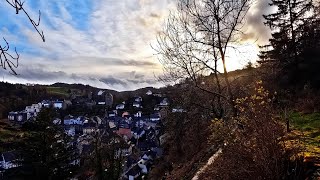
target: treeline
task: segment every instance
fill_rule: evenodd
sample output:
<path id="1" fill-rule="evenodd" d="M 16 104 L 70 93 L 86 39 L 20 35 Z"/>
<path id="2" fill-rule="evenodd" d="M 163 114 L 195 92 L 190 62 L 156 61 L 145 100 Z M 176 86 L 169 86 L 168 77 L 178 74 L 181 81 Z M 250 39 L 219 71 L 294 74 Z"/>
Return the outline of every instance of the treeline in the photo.
<path id="1" fill-rule="evenodd" d="M 318 89 L 320 88 L 320 75 L 318 69 L 320 65 L 319 57 L 320 53 L 320 18 L 319 16 L 320 8 L 314 4 L 312 0 L 299 0 L 279 1 L 273 0 L 270 5 L 279 9 L 274 13 L 264 16 L 266 25 L 272 30 L 272 37 L 269 44 L 261 47 L 260 62 L 263 68 L 270 68 L 267 75 L 270 79 L 274 79 L 273 83 L 279 85 L 283 88 L 298 91 L 307 86 Z"/>

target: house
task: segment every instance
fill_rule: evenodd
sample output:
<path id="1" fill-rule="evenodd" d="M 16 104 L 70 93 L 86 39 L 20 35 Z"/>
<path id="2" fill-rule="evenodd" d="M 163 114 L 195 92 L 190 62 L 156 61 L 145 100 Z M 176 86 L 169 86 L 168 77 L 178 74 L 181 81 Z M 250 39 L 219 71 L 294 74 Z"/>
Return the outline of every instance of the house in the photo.
<path id="1" fill-rule="evenodd" d="M 140 108 L 142 108 L 141 103 L 142 102 L 135 102 L 137 101 L 133 102 L 133 107 Z"/>
<path id="2" fill-rule="evenodd" d="M 131 114 L 130 113 L 126 111 L 127 112 L 123 112 L 122 115 L 122 117 L 127 117 Z"/>
<path id="3" fill-rule="evenodd" d="M 57 125 L 61 125 L 61 121 L 62 123 L 61 119 L 57 118 L 53 120 L 53 124 Z"/>
<path id="4" fill-rule="evenodd" d="M 0 167 L 4 169 L 9 169 L 21 166 L 21 163 L 22 159 L 19 152 L 17 151 L 8 151 L 10 152 L 5 152 L 1 154 L 0 159 Z"/>
<path id="5" fill-rule="evenodd" d="M 8 120 L 13 121 L 14 121 L 18 118 L 17 117 L 18 112 L 9 112 L 8 116 Z"/>
<path id="6" fill-rule="evenodd" d="M 154 108 L 154 111 L 159 111 L 160 109 L 160 108 L 157 104 Z"/>
<path id="7" fill-rule="evenodd" d="M 169 105 L 169 101 L 168 98 L 164 98 L 160 101 L 159 105 L 162 106 L 168 106 Z"/>
<path id="8" fill-rule="evenodd" d="M 112 130 L 116 130 L 117 127 L 114 122 L 108 122 L 109 128 Z"/>
<path id="9" fill-rule="evenodd" d="M 152 91 L 150 90 L 148 90 L 146 94 L 147 95 L 149 96 L 152 95 Z"/>
<path id="10" fill-rule="evenodd" d="M 113 103 L 113 95 L 111 93 L 107 93 L 105 97 L 106 106 L 112 107 Z"/>
<path id="11" fill-rule="evenodd" d="M 47 100 L 44 100 L 40 102 L 42 106 L 42 107 L 49 108 L 51 104 L 51 102 Z"/>
<path id="12" fill-rule="evenodd" d="M 142 111 L 137 111 L 134 115 L 134 117 L 142 117 Z"/>
<path id="13" fill-rule="evenodd" d="M 184 109 L 180 107 L 177 107 L 172 109 L 172 113 L 182 113 L 187 111 L 185 110 Z"/>
<path id="14" fill-rule="evenodd" d="M 118 104 L 116 107 L 117 110 L 123 110 L 125 107 L 125 105 L 123 104 Z"/>
<path id="15" fill-rule="evenodd" d="M 33 104 L 30 106 L 26 106 L 25 111 L 29 113 L 39 113 L 42 107 L 42 104 L 40 103 L 38 104 Z"/>
<path id="16" fill-rule="evenodd" d="M 116 115 L 117 114 L 113 111 L 109 111 L 107 114 L 108 117 L 115 117 Z"/>
<path id="17" fill-rule="evenodd" d="M 52 102 L 54 108 L 59 109 L 64 109 L 64 101 L 62 100 L 56 100 Z"/>
<path id="18" fill-rule="evenodd" d="M 134 101 L 137 102 L 142 102 L 142 97 L 135 97 Z"/>
<path id="19" fill-rule="evenodd" d="M 162 94 L 158 93 L 154 94 L 153 95 L 153 96 L 160 97 L 162 97 Z"/>
<path id="20" fill-rule="evenodd" d="M 110 106 L 110 108 L 113 104 L 113 95 L 102 90 L 99 90 L 97 94 L 97 96 L 95 96 L 95 99 L 97 103 L 97 105 L 103 105 Z"/>
<path id="21" fill-rule="evenodd" d="M 65 135 L 66 134 L 69 136 L 73 136 L 71 137 L 75 136 L 76 133 L 75 126 L 67 125 L 68 126 L 64 126 Z"/>
<path id="22" fill-rule="evenodd" d="M 90 134 L 94 132 L 97 132 L 98 131 L 97 124 L 93 122 L 89 122 L 84 124 L 83 125 L 82 129 L 83 127 L 83 134 Z"/>
<path id="23" fill-rule="evenodd" d="M 26 111 L 22 111 L 20 112 L 10 112 L 8 116 L 8 119 L 11 121 L 15 121 L 19 123 L 23 123 L 25 122 L 32 117 L 34 116 L 31 116 L 35 114 L 27 113 Z"/>
<path id="24" fill-rule="evenodd" d="M 153 113 L 155 114 L 151 114 L 150 117 L 150 121 L 155 122 L 160 121 L 160 115 L 157 113 Z"/>
<path id="25" fill-rule="evenodd" d="M 69 125 L 74 124 L 75 119 L 74 118 L 72 115 L 68 115 L 64 117 L 64 125 Z"/>

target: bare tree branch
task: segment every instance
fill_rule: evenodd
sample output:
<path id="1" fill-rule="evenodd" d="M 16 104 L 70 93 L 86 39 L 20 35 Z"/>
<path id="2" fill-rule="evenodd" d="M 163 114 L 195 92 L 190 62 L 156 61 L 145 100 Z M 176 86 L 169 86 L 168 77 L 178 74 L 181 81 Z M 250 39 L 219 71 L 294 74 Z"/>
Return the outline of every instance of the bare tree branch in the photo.
<path id="1" fill-rule="evenodd" d="M 18 63 L 20 56 L 15 47 L 14 50 L 15 54 L 14 55 L 10 53 L 10 48 L 9 44 L 5 38 L 3 38 L 5 43 L 5 45 L 4 46 L 0 45 L 0 67 L 1 67 L 5 70 L 8 68 L 12 74 L 17 75 L 17 73 L 15 69 L 18 68 L 19 63 Z M 39 14 L 38 19 L 37 21 L 33 20 L 29 14 L 24 8 L 24 4 L 25 3 L 20 0 L 6 0 L 7 3 L 15 9 L 17 15 L 21 10 L 28 19 L 34 28 L 40 36 L 43 42 L 45 42 L 45 37 L 43 31 L 38 29 L 38 28 L 40 24 L 41 17 L 41 13 L 39 9 Z"/>

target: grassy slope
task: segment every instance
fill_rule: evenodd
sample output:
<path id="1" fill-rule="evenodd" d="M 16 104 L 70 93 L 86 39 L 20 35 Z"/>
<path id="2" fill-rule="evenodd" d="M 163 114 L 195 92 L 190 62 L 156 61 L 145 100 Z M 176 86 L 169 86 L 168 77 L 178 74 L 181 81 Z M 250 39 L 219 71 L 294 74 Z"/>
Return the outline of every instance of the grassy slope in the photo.
<path id="1" fill-rule="evenodd" d="M 12 143 L 21 143 L 25 134 L 25 132 L 23 132 L 17 128 L 13 126 L 9 125 L 8 121 L 5 119 L 0 119 L 0 153 L 2 152 L 11 150 L 12 146 Z"/>
<path id="2" fill-rule="evenodd" d="M 51 86 L 47 87 L 47 90 L 48 94 L 49 94 L 61 95 L 66 97 L 70 94 L 66 91 L 68 91 L 68 89 L 63 87 L 49 87 Z"/>
<path id="3" fill-rule="evenodd" d="M 296 112 L 291 114 L 290 118 L 291 122 L 295 129 L 299 131 L 301 134 L 302 139 L 306 149 L 305 155 L 308 156 L 313 156 L 320 157 L 320 113 L 303 114 Z"/>

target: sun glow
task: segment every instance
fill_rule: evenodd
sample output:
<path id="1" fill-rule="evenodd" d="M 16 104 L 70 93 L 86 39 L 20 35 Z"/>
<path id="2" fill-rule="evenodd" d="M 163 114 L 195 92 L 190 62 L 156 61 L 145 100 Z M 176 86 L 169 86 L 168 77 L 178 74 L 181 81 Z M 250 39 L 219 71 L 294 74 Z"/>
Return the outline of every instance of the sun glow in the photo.
<path id="1" fill-rule="evenodd" d="M 232 71 L 243 68 L 250 62 L 253 64 L 255 64 L 258 59 L 259 49 L 259 48 L 256 44 L 252 43 L 242 43 L 244 44 L 235 45 L 231 45 L 233 46 L 229 48 L 226 53 L 226 66 L 228 71 Z M 220 72 L 223 69 L 222 64 L 219 68 Z"/>

